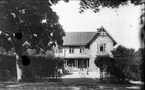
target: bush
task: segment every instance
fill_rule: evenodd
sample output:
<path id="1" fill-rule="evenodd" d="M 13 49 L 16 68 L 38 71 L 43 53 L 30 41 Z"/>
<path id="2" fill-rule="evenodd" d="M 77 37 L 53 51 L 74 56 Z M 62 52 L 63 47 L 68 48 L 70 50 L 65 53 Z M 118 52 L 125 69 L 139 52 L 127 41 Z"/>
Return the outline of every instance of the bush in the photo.
<path id="1" fill-rule="evenodd" d="M 101 57 L 97 57 L 95 61 L 96 66 L 103 70 L 99 70 L 106 73 L 107 74 L 103 77 L 107 78 L 107 80 L 111 80 L 111 82 L 124 82 L 126 80 L 140 80 L 141 76 L 139 68 L 141 66 L 137 65 L 131 65 L 120 63 L 118 59 L 116 60 L 113 58 L 111 58 L 107 56 L 99 56 Z"/>
<path id="2" fill-rule="evenodd" d="M 57 61 L 57 68 L 60 69 L 64 69 L 64 59 L 59 57 L 55 57 L 57 58 L 53 58 Z"/>
<path id="3" fill-rule="evenodd" d="M 105 76 L 101 76 L 107 78 L 107 80 L 111 80 L 119 82 L 124 82 L 125 80 L 125 76 L 122 70 L 119 68 L 117 63 L 115 59 L 113 58 L 108 57 L 110 56 L 98 56 L 95 60 L 95 62 L 96 66 L 100 68 L 101 73 L 105 72 L 107 74 Z M 100 78 L 103 79 L 105 78 Z"/>
<path id="4" fill-rule="evenodd" d="M 63 75 L 70 75 L 70 72 L 69 71 L 64 69 L 63 71 Z"/>
<path id="5" fill-rule="evenodd" d="M 112 51 L 112 53 L 114 57 L 114 58 L 116 61 L 118 65 L 118 68 L 120 68 L 126 77 L 126 79 L 131 80 L 139 80 L 141 79 L 141 75 L 142 75 L 141 73 L 142 69 L 141 71 L 140 67 L 143 62 L 142 61 L 141 54 L 144 54 L 140 52 L 143 50 L 141 48 L 136 51 L 135 50 L 131 48 L 127 48 L 123 46 L 118 46 L 117 48 Z"/>

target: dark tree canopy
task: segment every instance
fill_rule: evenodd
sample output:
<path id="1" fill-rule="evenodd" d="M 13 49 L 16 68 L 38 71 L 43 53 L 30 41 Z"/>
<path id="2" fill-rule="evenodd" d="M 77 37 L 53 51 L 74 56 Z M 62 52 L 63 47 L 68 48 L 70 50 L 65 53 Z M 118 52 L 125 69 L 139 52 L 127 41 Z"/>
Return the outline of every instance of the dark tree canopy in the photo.
<path id="1" fill-rule="evenodd" d="M 0 39 L 2 42 L 0 42 L 1 46 L 3 43 L 3 47 L 8 50 L 13 46 L 13 45 L 10 43 L 15 41 L 13 37 L 15 36 L 13 34 L 17 32 L 22 32 L 22 44 L 26 44 L 26 40 L 29 44 L 31 49 L 37 49 L 39 50 L 40 48 L 45 49 L 49 48 L 53 45 L 57 44 L 62 45 L 63 42 L 62 37 L 65 35 L 62 27 L 59 23 L 58 20 L 59 18 L 56 13 L 52 10 L 50 6 L 54 4 L 57 4 L 60 0 L 15 0 L 1 0 L 0 3 L 0 31 L 4 32 L 1 34 L 0 35 L 1 38 Z M 116 8 L 120 5 L 126 5 L 128 0 L 80 0 L 80 8 L 81 12 L 82 12 L 87 9 L 90 9 L 94 11 L 94 12 L 98 12 L 100 10 L 99 6 L 105 7 L 109 7 Z M 137 5 L 141 4 L 141 1 L 143 0 L 130 0 L 132 4 Z M 42 20 L 46 20 L 47 23 L 42 23 Z M 62 0 L 66 2 L 72 1 L 70 0 Z"/>
<path id="2" fill-rule="evenodd" d="M 144 78 L 144 68 L 143 70 L 144 61 L 142 57 L 143 54 L 144 56 L 144 49 L 141 48 L 136 51 L 135 50 L 131 48 L 127 48 L 121 45 L 120 44 L 117 48 L 112 51 L 113 57 L 113 58 L 108 57 L 110 56 L 97 56 L 96 60 L 95 58 L 95 63 L 97 67 L 99 67 L 101 71 L 105 70 L 106 73 L 112 76 L 115 76 L 116 79 L 122 79 L 122 80 L 126 78 L 126 79 L 141 80 L 139 79 Z"/>
<path id="3" fill-rule="evenodd" d="M 43 50 L 49 49 L 54 45 L 57 43 L 58 45 L 62 45 L 63 41 L 62 37 L 66 34 L 65 33 L 61 25 L 60 25 L 58 20 L 59 18 L 56 13 L 52 10 L 50 6 L 53 4 L 56 4 L 59 0 L 17 0 L 3 0 L 1 1 L 0 2 L 0 31 L 2 32 L 0 35 L 0 45 L 1 45 L 6 49 L 8 50 L 12 48 L 14 43 L 15 43 L 15 39 L 16 35 L 13 34 L 18 33 L 22 33 L 22 45 L 25 46 L 27 41 L 28 44 L 29 42 L 29 48 L 40 50 L 41 49 L 45 49 Z M 46 21 L 47 22 L 42 22 L 42 21 Z"/>
<path id="4" fill-rule="evenodd" d="M 114 57 L 118 64 L 118 67 L 124 72 L 127 77 L 134 79 L 139 79 L 137 80 L 141 79 L 142 71 L 142 67 L 141 69 L 144 60 L 142 58 L 142 53 L 143 55 L 142 50 L 144 49 L 141 49 L 141 48 L 136 51 L 135 50 L 131 48 L 127 48 L 123 46 L 119 45 L 121 46 L 119 46 L 115 49 L 112 51 L 112 53 Z"/>
<path id="5" fill-rule="evenodd" d="M 114 57 L 121 56 L 134 56 L 135 54 L 135 50 L 132 48 L 127 48 L 121 45 L 120 44 L 117 48 L 112 51 L 112 55 L 113 53 Z"/>
<path id="6" fill-rule="evenodd" d="M 102 7 L 106 7 L 117 8 L 121 5 L 127 5 L 128 1 L 129 0 L 81 0 L 80 4 L 81 8 L 80 6 L 81 11 L 79 12 L 82 12 L 87 9 L 90 9 L 94 11 L 94 12 L 98 12 L 100 9 L 100 5 Z M 131 3 L 135 5 L 140 5 L 142 0 L 130 0 Z"/>
<path id="7" fill-rule="evenodd" d="M 123 46 L 119 45 L 121 46 L 118 46 L 117 48 L 112 51 L 112 53 L 115 59 L 118 60 L 119 63 L 123 65 L 140 65 L 141 63 L 141 54 L 138 49 L 138 51 L 135 51 L 135 50 L 131 48 L 127 48 Z"/>

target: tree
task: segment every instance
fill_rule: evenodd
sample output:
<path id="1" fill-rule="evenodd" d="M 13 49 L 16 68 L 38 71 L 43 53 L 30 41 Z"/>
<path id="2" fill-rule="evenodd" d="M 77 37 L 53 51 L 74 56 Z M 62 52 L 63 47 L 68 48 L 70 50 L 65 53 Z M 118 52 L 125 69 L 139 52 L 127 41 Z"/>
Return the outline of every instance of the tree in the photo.
<path id="1" fill-rule="evenodd" d="M 145 48 L 139 48 L 136 53 L 137 56 L 139 56 L 141 57 L 137 59 L 141 62 L 140 63 L 139 69 L 140 71 L 141 79 L 144 83 L 144 64 L 145 66 L 144 62 L 145 52 Z"/>
<path id="2" fill-rule="evenodd" d="M 114 58 L 118 64 L 118 66 L 123 72 L 127 78 L 128 79 L 133 79 L 140 80 L 141 78 L 141 73 L 140 75 L 141 70 L 139 68 L 142 62 L 142 61 L 140 50 L 136 51 L 135 50 L 131 48 L 127 48 L 123 46 L 119 45 L 121 46 L 119 46 L 115 49 L 112 51 L 112 53 L 114 57 Z"/>
<path id="3" fill-rule="evenodd" d="M 96 66 L 100 68 L 101 77 L 103 80 L 103 72 L 105 72 L 107 76 L 108 74 L 109 76 L 109 80 L 113 78 L 116 82 L 116 80 L 119 81 L 125 81 L 125 79 L 132 80 L 130 79 L 137 80 L 142 80 L 140 79 L 145 77 L 141 75 L 144 73 L 142 72 L 144 71 L 140 70 L 143 65 L 142 58 L 141 58 L 143 54 L 143 49 L 140 49 L 136 51 L 135 50 L 131 48 L 127 48 L 123 46 L 119 45 L 121 46 L 119 46 L 115 49 L 112 51 L 113 57 L 114 58 L 112 58 L 108 56 L 97 56 L 96 60 L 95 61 Z"/>
<path id="4" fill-rule="evenodd" d="M 1 0 L 0 3 L 0 45 L 7 51 L 8 51 L 12 48 L 14 48 L 15 49 L 17 74 L 17 81 L 21 81 L 22 80 L 23 68 L 23 64 L 24 60 L 22 56 L 23 56 L 24 53 L 23 52 L 28 48 L 37 50 L 39 52 L 41 49 L 46 50 L 51 50 L 51 46 L 52 47 L 57 44 L 60 45 L 62 45 L 63 41 L 62 37 L 66 34 L 65 33 L 61 25 L 60 25 L 58 20 L 59 18 L 56 13 L 52 10 L 50 6 L 53 4 L 56 4 L 59 0 L 14 0 Z"/>
<path id="5" fill-rule="evenodd" d="M 95 65 L 100 68 L 100 80 L 104 80 L 104 75 L 106 79 L 107 77 L 107 80 L 109 80 L 113 79 L 113 81 L 117 81 L 118 82 L 123 81 L 124 83 L 125 79 L 125 76 L 123 72 L 118 66 L 118 62 L 113 58 L 112 58 L 108 55 L 105 55 L 101 56 L 97 56 L 95 60 Z M 108 75 L 112 77 L 110 77 L 108 79 Z"/>

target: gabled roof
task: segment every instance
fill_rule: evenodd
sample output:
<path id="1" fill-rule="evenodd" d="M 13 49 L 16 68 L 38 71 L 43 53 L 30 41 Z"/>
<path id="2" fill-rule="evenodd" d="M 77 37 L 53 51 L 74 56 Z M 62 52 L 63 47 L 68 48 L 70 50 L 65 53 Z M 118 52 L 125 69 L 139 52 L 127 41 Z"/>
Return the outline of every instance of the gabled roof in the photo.
<path id="1" fill-rule="evenodd" d="M 66 32 L 66 36 L 64 37 L 63 38 L 64 41 L 63 46 L 67 46 L 65 45 L 70 46 L 74 46 L 85 45 L 95 36 L 97 32 Z"/>
<path id="2" fill-rule="evenodd" d="M 104 28 L 105 27 L 101 27 L 98 31 L 94 32 L 66 32 L 66 36 L 64 37 L 63 38 L 64 41 L 63 46 L 84 46 L 89 44 L 90 43 L 99 36 L 100 33 L 99 32 L 100 30 L 104 30 L 111 39 L 113 40 L 115 46 L 116 42 L 109 34 Z"/>
<path id="3" fill-rule="evenodd" d="M 107 32 L 105 33 L 111 38 L 113 42 L 113 46 L 115 46 L 117 43 L 112 37 L 106 30 L 102 25 L 98 30 L 94 37 L 88 42 L 88 45 L 94 41 L 100 34 L 100 30 L 101 31 Z"/>

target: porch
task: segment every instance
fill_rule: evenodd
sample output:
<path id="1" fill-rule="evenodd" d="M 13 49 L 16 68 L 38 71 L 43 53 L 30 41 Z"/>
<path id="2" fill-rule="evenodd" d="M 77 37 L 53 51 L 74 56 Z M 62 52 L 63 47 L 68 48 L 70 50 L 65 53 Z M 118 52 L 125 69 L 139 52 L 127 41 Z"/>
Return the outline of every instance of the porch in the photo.
<path id="1" fill-rule="evenodd" d="M 65 59 L 65 64 L 64 65 L 65 69 L 69 71 L 70 72 L 84 71 L 87 71 L 89 68 L 89 58 L 82 58 L 84 59 L 80 58 L 75 59 L 73 58 L 67 58 L 69 59 Z"/>

